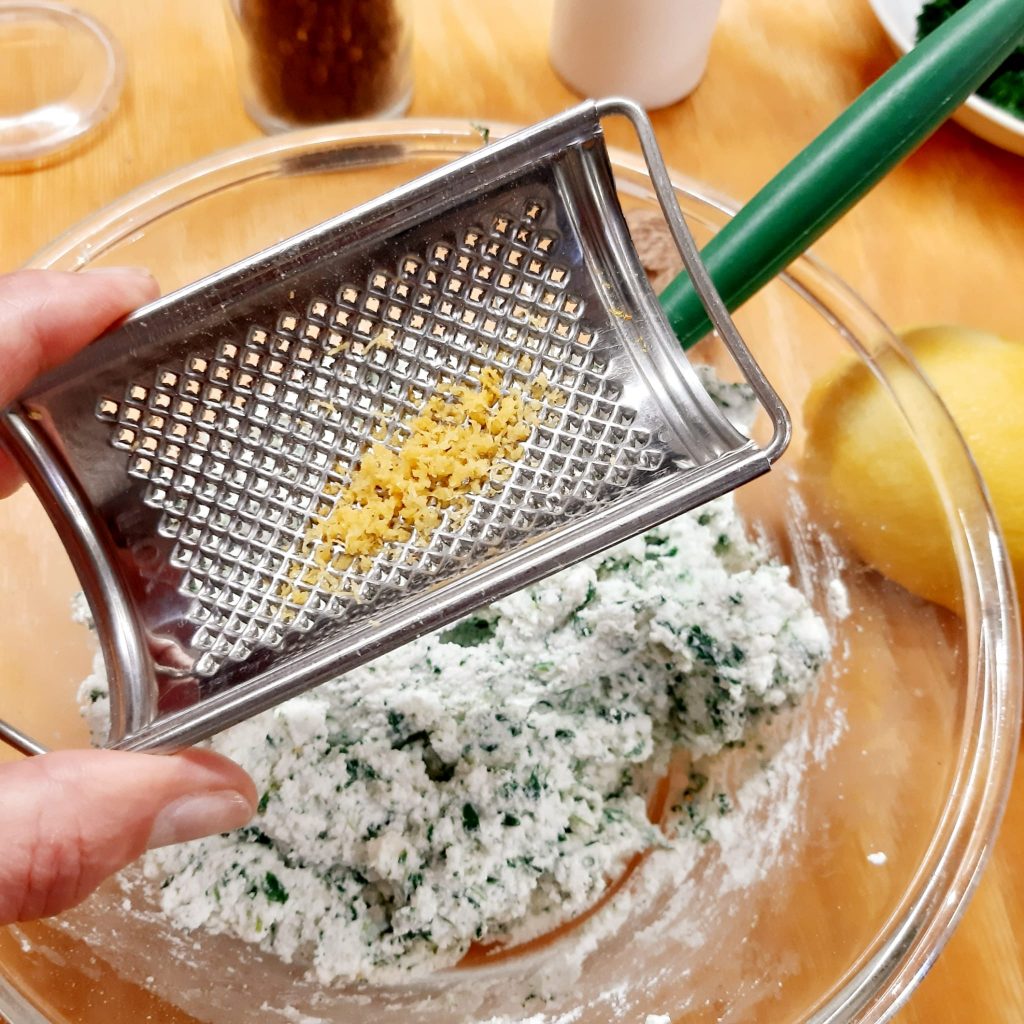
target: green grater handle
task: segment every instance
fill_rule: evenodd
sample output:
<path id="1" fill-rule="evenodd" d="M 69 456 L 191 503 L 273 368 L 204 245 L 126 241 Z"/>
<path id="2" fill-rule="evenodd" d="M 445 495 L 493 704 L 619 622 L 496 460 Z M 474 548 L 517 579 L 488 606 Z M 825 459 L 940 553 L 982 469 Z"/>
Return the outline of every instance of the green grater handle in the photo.
<path id="1" fill-rule="evenodd" d="M 728 309 L 736 309 L 801 254 L 895 165 L 936 129 L 998 66 L 1024 37 L 1024 0 L 973 0 L 900 60 L 752 198 L 700 253 Z M 706 335 L 711 326 L 701 301 L 684 272 L 668 285 L 660 298 L 669 321 L 685 349 Z"/>

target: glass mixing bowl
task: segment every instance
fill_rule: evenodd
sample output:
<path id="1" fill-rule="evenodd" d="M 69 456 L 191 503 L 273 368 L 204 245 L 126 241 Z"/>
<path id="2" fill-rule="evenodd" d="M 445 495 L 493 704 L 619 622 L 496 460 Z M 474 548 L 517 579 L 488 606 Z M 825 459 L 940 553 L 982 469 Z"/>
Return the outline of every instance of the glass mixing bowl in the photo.
<path id="1" fill-rule="evenodd" d="M 906 360 L 894 337 L 861 300 L 812 258 L 803 258 L 741 311 L 737 323 L 794 416 L 794 443 L 778 468 L 737 495 L 744 516 L 792 569 L 794 581 L 828 618 L 836 651 L 816 696 L 790 718 L 769 752 L 760 800 L 737 822 L 730 842 L 699 845 L 687 870 L 657 874 L 655 856 L 643 861 L 599 910 L 544 942 L 498 957 L 484 957 L 409 987 L 318 989 L 295 968 L 227 939 L 175 933 L 163 923 L 142 886 L 125 893 L 115 882 L 62 919 L 0 931 L 0 1010 L 15 1024 L 97 1024 L 115 1019 L 181 1024 L 192 1021 L 419 1022 L 437 1021 L 638 1022 L 649 1012 L 688 1022 L 882 1021 L 893 1015 L 942 949 L 966 904 L 998 826 L 1011 776 L 1019 724 L 1020 631 L 1008 562 L 976 472 L 955 430 L 918 372 L 887 373 Z M 33 265 L 70 269 L 107 265 L 148 265 L 168 291 L 483 144 L 478 128 L 458 122 L 401 122 L 332 127 L 261 140 L 190 166 L 135 192 L 87 220 L 37 256 Z M 803 401 L 813 379 L 850 355 L 868 362 L 897 405 L 943 499 L 959 568 L 964 613 L 958 617 L 910 594 L 859 562 L 834 524 L 807 505 L 802 476 Z M 85 742 L 73 694 L 90 665 L 89 639 L 67 616 L 76 580 L 34 497 L 26 489 L 0 507 L 0 651 L 0 709 L 6 717 L 55 747 Z M 678 199 L 701 241 L 727 220 L 731 206 L 703 187 L 677 178 Z M 638 159 L 614 154 L 624 208 L 654 208 L 653 192 Z M 848 589 L 850 614 L 842 619 L 828 591 L 838 576 Z M 717 363 L 716 342 L 707 339 L 697 352 Z"/>

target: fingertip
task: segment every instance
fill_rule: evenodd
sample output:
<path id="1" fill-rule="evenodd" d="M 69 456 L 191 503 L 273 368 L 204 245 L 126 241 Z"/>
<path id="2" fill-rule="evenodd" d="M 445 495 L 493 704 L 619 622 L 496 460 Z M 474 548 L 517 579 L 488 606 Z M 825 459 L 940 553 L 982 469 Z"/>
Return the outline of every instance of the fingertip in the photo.
<path id="1" fill-rule="evenodd" d="M 162 805 L 153 819 L 146 847 L 150 849 L 189 841 L 234 830 L 245 825 L 255 814 L 258 800 L 255 785 L 247 773 L 233 761 L 209 750 L 189 749 L 163 759 L 165 767 L 176 776 L 167 792 L 181 794 Z"/>
<path id="2" fill-rule="evenodd" d="M 25 270 L 0 276 L 0 361 L 6 368 L 0 383 L 0 407 L 12 400 L 37 376 L 66 360 L 134 310 L 157 297 L 160 289 L 149 271 L 130 268 L 111 268 L 76 272 Z"/>
<path id="3" fill-rule="evenodd" d="M 132 304 L 133 308 L 157 297 L 160 292 L 159 284 L 150 270 L 144 267 L 107 267 L 89 268 L 79 273 L 91 279 L 103 280 L 104 286 L 114 285 L 123 289 L 130 295 L 137 292 L 140 299 Z"/>
<path id="4" fill-rule="evenodd" d="M 255 812 L 254 805 L 234 789 L 217 792 L 203 792 L 181 797 L 162 808 L 154 819 L 146 845 L 147 850 L 186 842 L 205 837 L 235 830 L 247 824 Z"/>
<path id="5" fill-rule="evenodd" d="M 256 786 L 239 765 L 213 752 L 193 750 L 174 755 L 146 754 L 107 750 L 83 750 L 51 753 L 0 767 L 0 924 L 56 913 L 76 904 L 106 878 L 140 855 L 146 849 L 233 830 L 244 825 L 257 810 Z"/>
<path id="6" fill-rule="evenodd" d="M 187 764 L 203 773 L 203 781 L 196 787 L 211 789 L 218 783 L 222 784 L 221 788 L 235 791 L 249 802 L 254 813 L 258 800 L 258 793 L 254 783 L 246 771 L 234 761 L 222 755 L 209 750 L 194 748 L 171 755 L 174 759 Z"/>
<path id="7" fill-rule="evenodd" d="M 37 374 L 67 358 L 99 333 L 139 307 L 159 298 L 160 286 L 148 269 L 139 267 L 94 268 L 77 273 L 27 270 L 0 277 L 0 363 L 7 357 L 7 372 L 0 382 L 0 406 L 5 405 Z M 0 500 L 12 494 L 23 481 L 19 467 L 0 445 Z M 53 309 L 52 297 L 62 297 L 73 304 L 69 315 Z M 46 330 L 47 320 L 53 320 L 52 329 Z"/>

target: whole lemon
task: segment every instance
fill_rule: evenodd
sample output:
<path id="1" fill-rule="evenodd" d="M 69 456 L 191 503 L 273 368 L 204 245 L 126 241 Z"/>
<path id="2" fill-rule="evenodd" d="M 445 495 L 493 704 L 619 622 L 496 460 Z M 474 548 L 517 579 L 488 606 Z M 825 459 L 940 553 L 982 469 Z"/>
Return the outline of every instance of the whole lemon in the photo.
<path id="1" fill-rule="evenodd" d="M 811 492 L 862 559 L 914 593 L 958 611 L 962 605 L 961 590 L 945 513 L 932 475 L 892 397 L 864 361 L 844 365 L 814 385 L 804 407 L 806 425 L 805 474 Z M 1010 555 L 1019 593 L 1024 594 L 1024 345 L 992 334 L 958 327 L 941 326 L 910 330 L 901 337 L 954 418 L 985 480 Z M 881 354 L 877 364 L 921 431 L 930 434 L 935 459 L 944 469 L 942 452 L 955 444 L 929 396 L 903 361 L 892 351 Z M 948 461 L 951 473 L 959 463 L 953 456 Z"/>

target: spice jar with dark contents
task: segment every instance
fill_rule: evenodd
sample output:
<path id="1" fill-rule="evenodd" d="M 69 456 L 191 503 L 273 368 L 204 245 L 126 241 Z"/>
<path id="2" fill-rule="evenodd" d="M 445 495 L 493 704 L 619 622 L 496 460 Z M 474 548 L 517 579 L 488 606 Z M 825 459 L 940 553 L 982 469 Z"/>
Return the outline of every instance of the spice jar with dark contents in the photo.
<path id="1" fill-rule="evenodd" d="M 408 0 L 229 0 L 245 103 L 250 116 L 268 132 L 347 119 L 398 116 L 404 112 L 411 98 L 410 23 Z"/>

